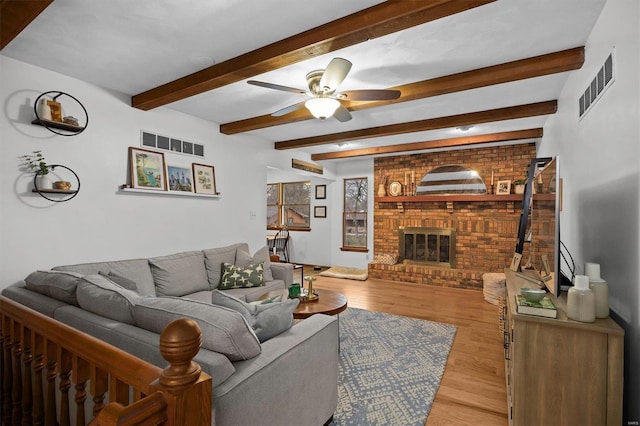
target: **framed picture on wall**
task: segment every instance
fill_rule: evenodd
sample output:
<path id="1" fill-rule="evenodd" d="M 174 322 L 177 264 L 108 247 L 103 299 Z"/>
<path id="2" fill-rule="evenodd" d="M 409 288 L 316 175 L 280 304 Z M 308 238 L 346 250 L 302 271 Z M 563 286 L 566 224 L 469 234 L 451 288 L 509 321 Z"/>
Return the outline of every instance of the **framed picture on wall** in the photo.
<path id="1" fill-rule="evenodd" d="M 496 194 L 499 195 L 505 195 L 510 194 L 511 185 L 511 181 L 509 180 L 499 180 L 497 183 Z"/>
<path id="2" fill-rule="evenodd" d="M 327 213 L 326 206 L 315 206 L 314 209 L 314 217 L 319 218 L 325 218 L 327 217 Z"/>
<path id="3" fill-rule="evenodd" d="M 195 193 L 198 193 L 214 195 L 218 195 L 216 187 L 215 175 L 215 171 L 213 166 L 194 163 L 192 164 L 194 184 L 194 189 Z"/>
<path id="4" fill-rule="evenodd" d="M 131 187 L 134 188 L 166 191 L 166 181 L 164 155 L 163 153 L 148 150 L 134 147 L 129 147 L 129 156 L 131 180 Z"/>
<path id="5" fill-rule="evenodd" d="M 315 199 L 326 199 L 326 185 L 316 185 L 315 188 Z"/>
<path id="6" fill-rule="evenodd" d="M 168 187 L 169 191 L 189 192 L 193 192 L 193 180 L 192 169 L 188 167 L 180 166 L 167 165 L 167 171 Z"/>

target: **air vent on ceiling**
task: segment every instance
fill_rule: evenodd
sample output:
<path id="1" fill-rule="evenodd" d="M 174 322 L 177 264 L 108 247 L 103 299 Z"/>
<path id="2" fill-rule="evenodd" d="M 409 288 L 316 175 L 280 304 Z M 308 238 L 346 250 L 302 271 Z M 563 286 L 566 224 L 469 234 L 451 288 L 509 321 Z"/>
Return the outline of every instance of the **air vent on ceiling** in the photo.
<path id="1" fill-rule="evenodd" d="M 604 63 L 578 100 L 579 106 L 579 117 L 581 120 L 600 98 L 604 95 L 605 91 L 615 80 L 614 69 L 614 51 L 612 51 L 606 59 Z"/>
<path id="2" fill-rule="evenodd" d="M 145 131 L 141 131 L 141 146 L 155 148 L 157 149 L 201 157 L 204 157 L 204 147 L 203 145 L 190 142 L 175 138 L 158 135 Z"/>

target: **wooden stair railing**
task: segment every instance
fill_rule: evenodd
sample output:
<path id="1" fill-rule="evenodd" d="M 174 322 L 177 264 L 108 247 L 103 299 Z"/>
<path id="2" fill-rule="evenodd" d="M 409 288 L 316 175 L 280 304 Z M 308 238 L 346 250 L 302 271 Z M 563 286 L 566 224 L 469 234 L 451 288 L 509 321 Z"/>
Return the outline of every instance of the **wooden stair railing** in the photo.
<path id="1" fill-rule="evenodd" d="M 159 346 L 163 358 L 170 364 L 164 370 L 104 342 L 0 295 L 0 377 L 2 384 L 0 391 L 1 425 L 70 425 L 74 416 L 76 425 L 110 426 L 115 425 L 212 425 L 211 410 L 212 380 L 193 360 L 201 345 L 201 330 L 193 320 L 179 319 L 169 324 L 161 334 Z M 89 422 L 85 411 L 88 398 L 93 404 Z M 73 401 L 68 398 L 72 393 Z"/>

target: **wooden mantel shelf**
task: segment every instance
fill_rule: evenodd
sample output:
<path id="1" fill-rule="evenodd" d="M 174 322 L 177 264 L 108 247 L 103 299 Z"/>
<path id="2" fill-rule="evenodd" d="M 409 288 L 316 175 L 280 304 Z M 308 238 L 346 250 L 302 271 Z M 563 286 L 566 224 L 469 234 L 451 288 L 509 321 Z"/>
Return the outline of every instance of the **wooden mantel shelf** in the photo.
<path id="1" fill-rule="evenodd" d="M 375 197 L 374 201 L 378 203 L 395 203 L 400 210 L 404 210 L 404 203 L 434 202 L 446 202 L 448 211 L 453 213 L 453 202 L 488 202 L 503 201 L 507 202 L 508 209 L 513 211 L 515 202 L 521 202 L 523 198 L 523 194 L 508 194 L 502 195 L 480 194 L 445 194 L 441 195 L 427 195 L 405 196 L 395 196 Z M 555 194 L 534 194 L 535 198 L 541 200 L 555 200 Z"/>
<path id="2" fill-rule="evenodd" d="M 380 203 L 419 202 L 443 202 L 455 201 L 469 202 L 506 201 L 521 201 L 524 195 L 520 194 L 496 195 L 482 194 L 444 194 L 442 195 L 427 195 L 405 196 L 395 196 L 375 197 L 375 201 Z"/>

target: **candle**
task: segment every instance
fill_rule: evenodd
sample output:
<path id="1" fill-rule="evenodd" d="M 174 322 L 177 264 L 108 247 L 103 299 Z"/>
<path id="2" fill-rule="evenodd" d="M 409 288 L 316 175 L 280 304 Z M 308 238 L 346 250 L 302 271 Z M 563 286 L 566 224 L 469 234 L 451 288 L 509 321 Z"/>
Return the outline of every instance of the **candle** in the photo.
<path id="1" fill-rule="evenodd" d="M 408 184 L 408 179 L 406 171 L 405 174 L 405 188 Z"/>
<path id="2" fill-rule="evenodd" d="M 415 181 L 415 173 L 413 170 L 411 173 L 411 183 L 413 184 Z"/>
<path id="3" fill-rule="evenodd" d="M 494 183 L 494 173 L 492 170 L 491 175 L 491 184 L 493 187 Z"/>

